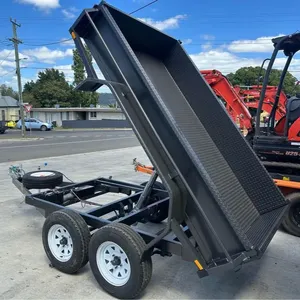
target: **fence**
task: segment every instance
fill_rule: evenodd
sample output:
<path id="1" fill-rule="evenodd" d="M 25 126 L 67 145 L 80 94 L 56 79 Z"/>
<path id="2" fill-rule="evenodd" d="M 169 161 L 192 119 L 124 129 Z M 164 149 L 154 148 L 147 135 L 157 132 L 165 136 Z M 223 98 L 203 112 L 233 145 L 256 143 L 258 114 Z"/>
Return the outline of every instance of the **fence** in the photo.
<path id="1" fill-rule="evenodd" d="M 62 127 L 65 128 L 131 128 L 131 127 L 130 123 L 126 120 L 115 120 L 108 119 L 104 120 L 66 120 L 62 121 Z"/>

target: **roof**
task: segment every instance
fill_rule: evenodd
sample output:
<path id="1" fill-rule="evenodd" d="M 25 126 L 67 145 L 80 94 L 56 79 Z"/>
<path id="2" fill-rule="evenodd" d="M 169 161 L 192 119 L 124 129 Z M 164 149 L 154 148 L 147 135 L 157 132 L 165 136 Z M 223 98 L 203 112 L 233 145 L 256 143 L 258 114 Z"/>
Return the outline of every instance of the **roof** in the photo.
<path id="1" fill-rule="evenodd" d="M 9 96 L 0 96 L 0 107 L 19 107 L 19 105 L 17 100 Z"/>

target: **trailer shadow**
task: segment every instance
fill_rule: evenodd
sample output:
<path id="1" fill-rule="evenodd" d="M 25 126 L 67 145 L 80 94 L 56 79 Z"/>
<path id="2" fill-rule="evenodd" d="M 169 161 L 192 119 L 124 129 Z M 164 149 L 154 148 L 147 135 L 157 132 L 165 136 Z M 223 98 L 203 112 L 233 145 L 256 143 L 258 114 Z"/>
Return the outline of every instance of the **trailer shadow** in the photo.
<path id="1" fill-rule="evenodd" d="M 211 276 L 200 279 L 196 273 L 197 270 L 193 263 L 183 262 L 180 258 L 176 257 L 169 258 L 169 260 L 158 257 L 153 258 L 154 265 L 153 276 L 151 281 L 142 298 L 155 298 L 160 297 L 166 299 L 176 298 L 189 299 L 288 299 L 295 299 L 299 297 L 300 290 L 296 278 L 299 278 L 299 266 L 292 261 L 282 259 L 283 249 L 277 248 L 278 241 L 274 241 L 269 247 L 265 254 L 260 260 L 252 262 L 243 266 L 238 272 L 227 272 L 217 276 Z M 293 239 L 295 237 L 288 237 Z"/>

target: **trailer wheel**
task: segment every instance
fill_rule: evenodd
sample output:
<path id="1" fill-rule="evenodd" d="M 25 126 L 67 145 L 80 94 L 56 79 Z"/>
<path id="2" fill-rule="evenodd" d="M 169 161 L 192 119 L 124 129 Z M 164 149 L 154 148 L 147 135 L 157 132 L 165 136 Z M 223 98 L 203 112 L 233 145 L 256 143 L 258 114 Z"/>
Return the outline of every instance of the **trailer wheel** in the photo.
<path id="1" fill-rule="evenodd" d="M 74 211 L 65 209 L 54 212 L 48 216 L 43 226 L 42 237 L 44 249 L 53 267 L 64 273 L 71 274 L 75 273 L 85 265 L 88 263 L 88 247 L 90 239 L 90 232 L 87 225 L 82 217 Z"/>
<path id="2" fill-rule="evenodd" d="M 283 220 L 282 224 L 285 230 L 289 233 L 298 237 L 300 237 L 300 193 L 292 193 L 285 198 L 291 202 L 290 207 L 288 211 Z"/>
<path id="3" fill-rule="evenodd" d="M 151 214 L 149 215 L 148 220 L 153 223 L 160 223 L 165 220 L 168 216 L 168 207 L 166 207 L 159 209 L 155 209 L 155 211 Z M 154 198 L 150 198 L 150 200 L 149 204 L 151 204 L 160 200 L 162 200 L 162 199 L 159 194 L 159 192 L 156 192 L 152 194 Z M 163 190 L 166 190 L 164 185 L 160 182 L 156 181 L 153 186 L 155 188 Z M 146 186 L 147 182 L 145 182 L 141 184 L 144 186 Z"/>
<path id="4" fill-rule="evenodd" d="M 55 187 L 60 185 L 63 181 L 63 174 L 59 172 L 50 170 L 41 170 L 37 171 L 29 172 L 25 174 L 24 175 L 22 179 L 23 186 L 28 189 L 42 189 L 55 188 Z"/>
<path id="5" fill-rule="evenodd" d="M 89 252 L 90 266 L 94 276 L 100 286 L 111 295 L 120 299 L 130 299 L 138 297 L 147 286 L 152 276 L 152 263 L 151 256 L 146 258 L 141 262 L 141 258 L 145 247 L 145 243 L 141 236 L 134 231 L 130 226 L 116 222 L 115 224 L 107 225 L 100 229 L 92 236 L 89 248 Z"/>

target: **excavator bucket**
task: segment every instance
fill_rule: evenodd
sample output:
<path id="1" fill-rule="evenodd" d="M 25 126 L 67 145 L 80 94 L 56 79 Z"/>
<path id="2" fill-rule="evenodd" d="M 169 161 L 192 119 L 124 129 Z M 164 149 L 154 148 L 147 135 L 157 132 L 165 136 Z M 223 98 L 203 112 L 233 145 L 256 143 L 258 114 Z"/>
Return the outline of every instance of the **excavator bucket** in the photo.
<path id="1" fill-rule="evenodd" d="M 173 38 L 106 3 L 102 2 L 92 8 L 84 10 L 70 30 L 77 48 L 82 56 L 89 77 L 77 87 L 82 90 L 94 91 L 104 84 L 111 89 L 158 174 L 168 190 L 170 197 L 170 210 L 169 221 L 175 233 L 175 224 L 187 224 L 195 241 L 195 249 L 208 266 L 216 266 L 220 262 L 249 261 L 260 257 L 267 247 L 279 226 L 288 206 L 287 202 L 253 151 L 228 115 L 225 109 L 181 45 L 180 41 Z M 100 80 L 85 55 L 82 40 L 85 42 L 105 78 Z M 184 244 L 184 239 L 178 237 Z"/>

